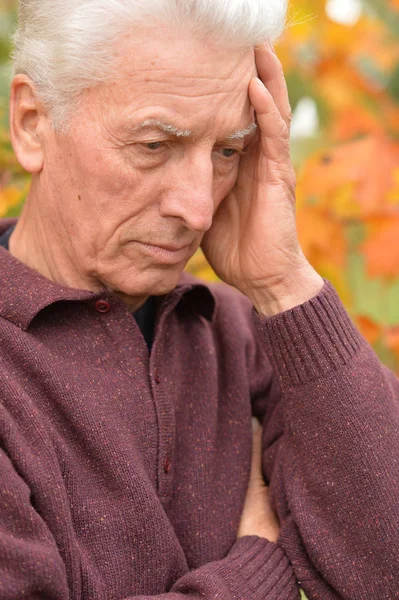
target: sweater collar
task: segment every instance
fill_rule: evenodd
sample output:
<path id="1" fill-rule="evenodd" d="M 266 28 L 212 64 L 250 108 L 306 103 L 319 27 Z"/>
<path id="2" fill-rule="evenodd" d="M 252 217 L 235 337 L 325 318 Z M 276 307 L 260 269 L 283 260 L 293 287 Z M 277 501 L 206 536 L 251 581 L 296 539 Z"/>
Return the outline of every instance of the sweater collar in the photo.
<path id="1" fill-rule="evenodd" d="M 94 292 L 66 287 L 61 285 L 46 278 L 17 259 L 8 251 L 0 246 L 0 316 L 24 330 L 28 329 L 33 319 L 44 309 L 54 303 L 64 301 L 76 301 L 94 304 L 99 300 L 115 299 L 115 294 L 105 289 Z M 209 288 L 194 277 L 187 273 L 182 273 L 180 280 L 176 288 L 165 297 L 163 303 L 171 307 L 180 305 L 201 315 L 208 320 L 212 321 L 216 305 L 214 296 Z M 0 236 L 9 227 L 16 223 L 16 219 L 5 219 L 0 221 Z"/>

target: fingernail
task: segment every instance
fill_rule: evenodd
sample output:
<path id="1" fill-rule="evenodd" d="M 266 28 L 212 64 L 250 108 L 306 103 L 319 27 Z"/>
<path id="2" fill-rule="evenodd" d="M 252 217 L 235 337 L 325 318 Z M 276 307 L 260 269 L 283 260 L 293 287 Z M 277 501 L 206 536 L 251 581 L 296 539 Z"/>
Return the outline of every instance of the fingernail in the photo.
<path id="1" fill-rule="evenodd" d="M 257 77 L 255 79 L 256 84 L 261 87 L 263 88 L 264 86 L 263 82 Z"/>
<path id="2" fill-rule="evenodd" d="M 260 424 L 257 418 L 253 417 L 252 418 L 252 431 L 255 432 L 259 430 L 260 426 Z"/>

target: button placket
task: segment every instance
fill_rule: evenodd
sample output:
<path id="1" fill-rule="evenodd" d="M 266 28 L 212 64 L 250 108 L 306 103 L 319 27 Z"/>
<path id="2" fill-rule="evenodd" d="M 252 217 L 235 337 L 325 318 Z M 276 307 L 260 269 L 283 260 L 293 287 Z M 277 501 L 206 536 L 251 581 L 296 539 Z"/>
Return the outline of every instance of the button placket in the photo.
<path id="1" fill-rule="evenodd" d="M 164 501 L 171 496 L 173 479 L 172 475 L 173 471 L 173 452 L 175 436 L 175 421 L 174 408 L 168 393 L 168 382 L 167 378 L 163 377 L 159 368 L 153 368 L 152 374 L 154 403 L 155 403 L 158 418 L 159 430 L 159 441 L 158 466 L 157 470 L 158 474 L 158 494 L 161 500 Z"/>
<path id="2" fill-rule="evenodd" d="M 150 357 L 150 377 L 153 397 L 158 423 L 158 453 L 157 476 L 157 490 L 160 501 L 166 506 L 172 496 L 174 454 L 175 444 L 175 412 L 173 383 L 169 376 L 170 369 L 168 367 L 166 338 L 167 340 L 167 319 L 180 300 L 180 295 L 175 295 L 162 305 L 158 317 L 153 348 Z"/>

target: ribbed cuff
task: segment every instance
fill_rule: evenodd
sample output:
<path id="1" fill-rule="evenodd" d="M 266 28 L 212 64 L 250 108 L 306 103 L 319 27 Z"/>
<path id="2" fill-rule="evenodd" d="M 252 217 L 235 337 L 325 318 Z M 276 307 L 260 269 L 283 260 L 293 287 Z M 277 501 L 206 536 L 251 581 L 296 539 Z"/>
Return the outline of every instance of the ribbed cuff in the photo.
<path id="1" fill-rule="evenodd" d="M 365 342 L 347 313 L 338 295 L 329 281 L 325 280 L 325 285 L 317 295 L 303 304 L 267 319 L 263 318 L 254 310 L 254 317 L 258 331 L 264 342 L 264 346 L 282 387 L 296 387 L 317 378 L 325 376 L 326 372 L 338 369 L 349 362 L 358 351 L 360 346 Z"/>
<path id="2" fill-rule="evenodd" d="M 220 561 L 217 569 L 232 592 L 232 598 L 239 600 L 251 599 L 256 600 L 274 599 L 279 600 L 300 600 L 299 590 L 292 567 L 285 553 L 278 545 L 256 536 L 246 536 L 237 540 L 224 561 Z"/>

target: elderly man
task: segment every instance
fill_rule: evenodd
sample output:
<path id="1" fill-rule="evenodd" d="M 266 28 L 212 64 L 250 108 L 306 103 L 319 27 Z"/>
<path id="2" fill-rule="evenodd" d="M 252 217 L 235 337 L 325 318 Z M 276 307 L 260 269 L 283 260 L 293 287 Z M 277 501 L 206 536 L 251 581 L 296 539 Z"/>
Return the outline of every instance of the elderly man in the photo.
<path id="1" fill-rule="evenodd" d="M 307 262 L 298 243 L 295 224 L 295 178 L 289 155 L 290 106 L 280 63 L 268 43 L 282 31 L 285 1 L 227 0 L 23 0 L 15 43 L 15 69 L 10 102 L 12 143 L 19 162 L 32 176 L 32 186 L 19 221 L 1 221 L 0 379 L 0 599 L 109 600 L 138 599 L 298 600 L 300 585 L 311 599 L 376 600 L 399 598 L 399 546 L 398 525 L 399 385 L 355 328 L 330 283 L 322 279 Z M 219 277 L 229 285 L 206 285 L 181 272 L 200 245 Z M 251 433 L 252 416 L 261 420 L 263 428 Z"/>

